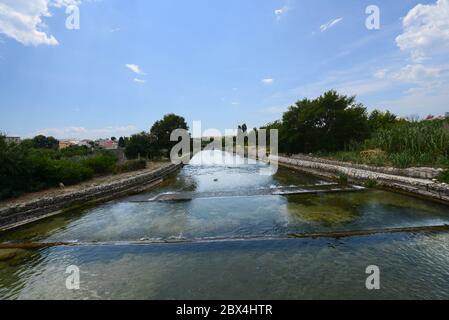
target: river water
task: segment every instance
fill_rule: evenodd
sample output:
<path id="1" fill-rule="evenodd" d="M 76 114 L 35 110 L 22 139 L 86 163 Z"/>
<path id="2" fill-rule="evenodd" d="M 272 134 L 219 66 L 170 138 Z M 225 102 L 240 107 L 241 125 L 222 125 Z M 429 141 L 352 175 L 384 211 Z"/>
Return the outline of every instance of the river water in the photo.
<path id="1" fill-rule="evenodd" d="M 74 246 L 59 246 L 33 250 L 12 250 L 13 258 L 0 258 L 0 299 L 301 299 L 368 299 L 449 298 L 449 233 L 415 233 L 383 234 L 336 239 L 328 238 L 287 239 L 290 234 L 441 225 L 449 224 L 449 207 L 407 196 L 379 190 L 353 192 L 310 194 L 286 196 L 272 194 L 271 190 L 285 190 L 293 188 L 329 188 L 327 181 L 281 168 L 273 175 L 260 174 L 270 169 L 267 165 L 253 161 L 246 164 L 227 154 L 236 163 L 221 165 L 222 152 L 208 151 L 196 156 L 189 165 L 170 177 L 158 188 L 147 193 L 118 200 L 94 207 L 49 218 L 9 232 L 0 233 L 0 242 L 72 242 Z M 378 265 L 381 271 L 381 289 L 373 291 L 365 289 L 366 269 L 370 265 Z M 72 265 L 80 267 L 80 290 L 67 290 L 65 269 Z M 178 201 L 150 201 L 162 195 L 169 196 L 175 194 L 190 195 Z M 180 243 L 155 243 L 168 240 Z"/>

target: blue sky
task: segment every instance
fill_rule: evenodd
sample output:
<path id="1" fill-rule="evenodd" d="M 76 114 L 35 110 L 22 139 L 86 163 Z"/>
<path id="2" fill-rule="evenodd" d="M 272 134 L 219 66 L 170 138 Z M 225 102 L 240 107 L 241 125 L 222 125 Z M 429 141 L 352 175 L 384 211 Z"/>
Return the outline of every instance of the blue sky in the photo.
<path id="1" fill-rule="evenodd" d="M 203 129 L 212 128 L 223 130 L 245 122 L 250 126 L 259 126 L 279 118 L 287 107 L 303 97 L 313 98 L 332 87 L 346 94 L 353 94 L 371 110 L 375 108 L 388 109 L 402 116 L 414 114 L 424 115 L 449 113 L 449 35 L 449 0 L 416 1 L 412 0 L 391 1 L 283 0 L 159 0 L 0 0 L 0 130 L 10 135 L 29 136 L 42 133 L 62 138 L 93 138 L 126 135 L 148 129 L 154 121 L 171 112 L 183 115 L 192 126 L 192 121 L 202 120 Z M 380 8 L 381 30 L 369 30 L 365 27 L 366 7 L 374 3 Z M 77 4 L 80 11 L 80 30 L 70 30 L 65 27 L 67 4 Z M 17 21 L 17 13 L 30 19 Z"/>

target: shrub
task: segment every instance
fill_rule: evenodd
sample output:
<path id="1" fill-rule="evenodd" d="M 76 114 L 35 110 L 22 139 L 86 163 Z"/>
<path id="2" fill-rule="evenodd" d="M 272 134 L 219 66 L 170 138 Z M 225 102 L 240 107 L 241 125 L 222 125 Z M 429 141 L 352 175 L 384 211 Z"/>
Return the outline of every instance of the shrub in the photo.
<path id="1" fill-rule="evenodd" d="M 348 183 L 348 177 L 345 175 L 341 175 L 337 178 L 337 182 L 342 185 L 347 185 Z"/>
<path id="2" fill-rule="evenodd" d="M 146 161 L 144 160 L 131 160 L 123 163 L 117 164 L 114 169 L 114 173 L 122 173 L 135 171 L 142 170 L 146 168 Z"/>
<path id="3" fill-rule="evenodd" d="M 449 170 L 445 170 L 447 171 L 442 172 L 438 177 L 437 179 L 441 182 L 445 183 L 449 183 Z"/>
<path id="4" fill-rule="evenodd" d="M 49 162 L 50 168 L 47 169 L 48 176 L 46 177 L 49 184 L 55 186 L 61 182 L 65 185 L 70 185 L 78 183 L 92 178 L 94 173 L 92 169 L 84 166 L 82 164 L 73 162 L 66 160 L 52 160 Z"/>
<path id="5" fill-rule="evenodd" d="M 379 183 L 375 180 L 373 179 L 369 179 L 365 182 L 364 186 L 365 184 L 365 187 L 371 189 L 371 188 L 375 188 L 378 184 Z"/>
<path id="6" fill-rule="evenodd" d="M 104 152 L 106 153 L 99 154 L 85 159 L 81 161 L 80 162 L 81 165 L 90 169 L 96 174 L 104 174 L 112 172 L 115 164 L 117 163 L 117 159 L 114 155 Z"/>
<path id="7" fill-rule="evenodd" d="M 60 151 L 60 156 L 63 158 L 84 157 L 93 154 L 92 150 L 86 146 L 70 146 L 66 148 L 61 150 Z"/>

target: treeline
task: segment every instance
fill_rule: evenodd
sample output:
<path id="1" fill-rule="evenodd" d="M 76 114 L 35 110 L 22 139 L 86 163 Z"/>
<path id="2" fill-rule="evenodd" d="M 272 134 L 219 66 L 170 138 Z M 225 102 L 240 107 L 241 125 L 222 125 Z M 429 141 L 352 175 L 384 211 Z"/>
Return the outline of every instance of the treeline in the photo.
<path id="1" fill-rule="evenodd" d="M 376 110 L 369 113 L 366 107 L 356 101 L 355 97 L 350 97 L 339 94 L 335 91 L 330 91 L 313 100 L 304 99 L 289 108 L 283 115 L 282 119 L 266 126 L 266 128 L 275 128 L 279 130 L 279 151 L 286 154 L 311 153 L 340 160 L 377 165 L 393 165 L 399 167 L 404 167 L 428 165 L 449 167 L 449 119 L 425 120 L 420 121 L 402 119 L 387 111 L 383 112 Z"/>

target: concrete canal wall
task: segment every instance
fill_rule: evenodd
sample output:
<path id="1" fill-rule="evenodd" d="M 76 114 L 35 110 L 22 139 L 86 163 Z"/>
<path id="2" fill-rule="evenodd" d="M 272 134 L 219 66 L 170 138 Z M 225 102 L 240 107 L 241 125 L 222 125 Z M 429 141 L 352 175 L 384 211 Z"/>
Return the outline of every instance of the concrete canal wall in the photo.
<path id="1" fill-rule="evenodd" d="M 56 196 L 34 199 L 27 202 L 0 208 L 0 231 L 9 229 L 61 213 L 73 207 L 106 202 L 114 199 L 123 196 L 144 191 L 160 183 L 164 177 L 180 169 L 182 165 L 167 164 L 158 169 L 152 171 L 146 172 L 111 182 L 77 191 L 65 193 Z"/>
<path id="2" fill-rule="evenodd" d="M 440 171 L 436 169 L 426 168 L 405 169 L 387 168 L 380 168 L 333 161 L 306 156 L 297 155 L 292 157 L 282 156 L 277 156 L 279 165 L 325 178 L 334 179 L 344 176 L 356 183 L 376 182 L 378 186 L 389 189 L 435 200 L 449 204 L 449 185 L 432 180 Z"/>

